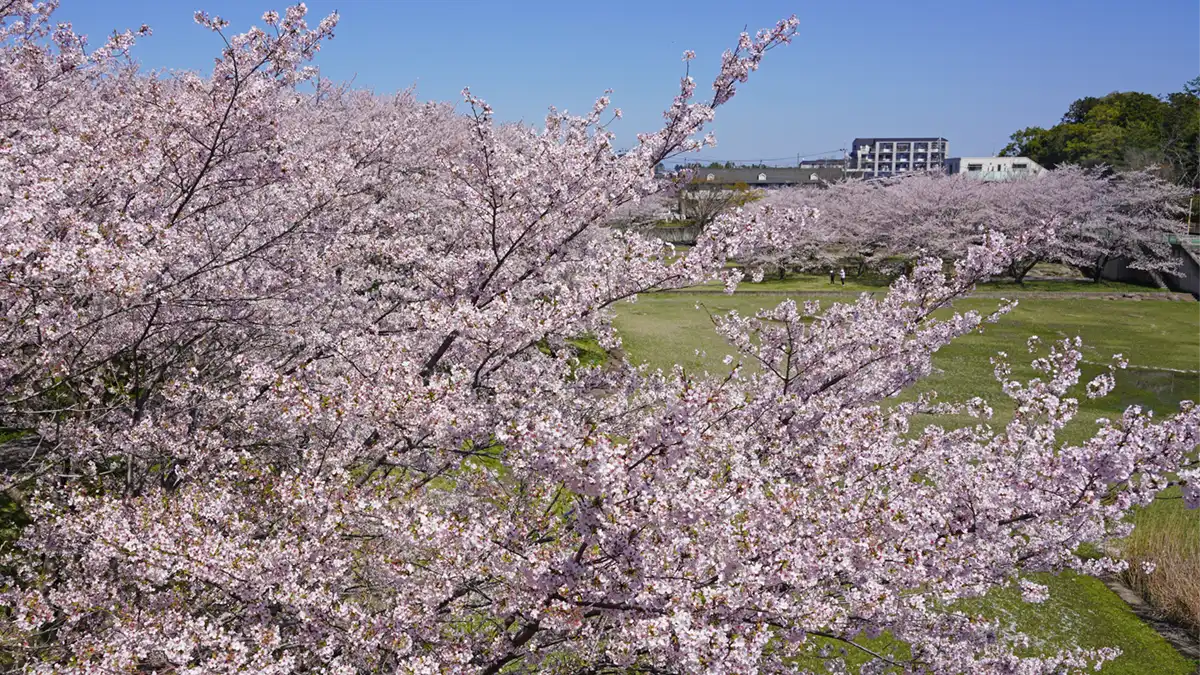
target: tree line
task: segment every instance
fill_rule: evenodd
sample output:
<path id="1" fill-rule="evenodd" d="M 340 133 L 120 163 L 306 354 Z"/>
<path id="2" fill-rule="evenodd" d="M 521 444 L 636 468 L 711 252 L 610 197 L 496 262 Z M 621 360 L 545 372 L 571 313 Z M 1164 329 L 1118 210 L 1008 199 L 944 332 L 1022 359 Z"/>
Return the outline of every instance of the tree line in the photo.
<path id="1" fill-rule="evenodd" d="M 1140 170 L 1156 165 L 1165 179 L 1198 191 L 1200 185 L 1200 76 L 1186 83 L 1181 91 L 1159 96 L 1137 92 L 1115 92 L 1102 96 L 1087 96 L 1074 101 L 1057 124 L 1048 128 L 1033 126 L 1016 131 L 1000 154 L 1008 156 L 1026 156 L 1050 168 L 1068 164 L 1086 167 L 1107 166 L 1117 170 Z"/>
<path id="2" fill-rule="evenodd" d="M 1121 258 L 1133 268 L 1157 274 L 1178 273 L 1178 262 L 1173 255 L 1170 237 L 1180 233 L 1189 190 L 1162 179 L 1152 170 L 1112 172 L 1103 167 L 1091 168 L 1066 165 L 1036 177 L 984 182 L 965 175 L 915 174 L 900 178 L 873 181 L 843 180 L 818 189 L 794 188 L 762 193 L 756 208 L 798 210 L 806 214 L 787 235 L 788 246 L 774 240 L 769 246 L 743 252 L 741 260 L 781 276 L 793 271 L 818 271 L 849 264 L 859 274 L 869 270 L 895 276 L 906 271 L 923 255 L 957 260 L 987 232 L 1002 232 L 1014 237 L 1030 231 L 1053 231 L 1008 263 L 1003 274 L 1020 283 L 1038 263 L 1051 262 L 1073 266 L 1098 281 L 1107 264 Z"/>

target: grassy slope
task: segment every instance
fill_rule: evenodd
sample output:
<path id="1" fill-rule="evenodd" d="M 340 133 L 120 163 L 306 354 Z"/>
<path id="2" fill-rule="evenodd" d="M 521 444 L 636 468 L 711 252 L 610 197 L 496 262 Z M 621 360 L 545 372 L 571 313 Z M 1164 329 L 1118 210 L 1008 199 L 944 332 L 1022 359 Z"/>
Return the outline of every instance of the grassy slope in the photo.
<path id="1" fill-rule="evenodd" d="M 1003 589 L 971 603 L 972 607 L 1003 621 L 1014 623 L 1034 638 L 1029 653 L 1049 654 L 1068 644 L 1084 648 L 1121 647 L 1122 655 L 1102 668 L 1104 675 L 1186 674 L 1195 672 L 1195 665 L 1182 657 L 1157 634 L 1139 620 L 1122 600 L 1113 593 L 1099 579 L 1067 572 L 1057 576 L 1042 574 L 1032 575 L 1033 579 L 1048 586 L 1051 597 L 1041 605 L 1022 603 L 1018 591 Z M 827 644 L 838 653 L 845 648 L 845 657 L 852 670 L 871 659 L 865 653 L 835 642 L 818 640 L 816 644 Z M 905 653 L 903 645 L 885 636 L 871 640 L 863 640 L 865 645 L 879 653 Z M 821 660 L 815 656 L 798 661 L 797 666 L 815 672 L 822 672 Z"/>
<path id="2" fill-rule="evenodd" d="M 1200 313 L 1195 303 L 1181 303 L 1031 298 L 983 334 L 972 334 L 946 348 L 934 358 L 939 371 L 918 386 L 922 389 L 936 389 L 944 398 L 960 399 L 981 394 L 1001 404 L 999 387 L 993 379 L 989 357 L 1001 350 L 1009 352 L 1015 374 L 1028 376 L 1025 342 L 1030 335 L 1040 335 L 1044 341 L 1079 335 L 1085 342 L 1085 359 L 1104 363 L 1115 353 L 1123 353 L 1133 366 L 1194 371 L 1200 362 Z M 1010 593 L 995 593 L 986 600 L 991 611 L 1013 618 L 1019 625 L 1045 640 L 1048 647 L 1075 642 L 1081 646 L 1120 646 L 1124 655 L 1103 670 L 1107 674 L 1144 673 L 1192 673 L 1196 668 L 1130 612 L 1127 607 L 1098 580 L 1072 575 L 1049 577 L 1052 599 L 1044 605 L 1025 605 Z M 749 294 L 722 296 L 678 293 L 644 296 L 636 304 L 620 306 L 617 324 L 631 359 L 666 369 L 677 363 L 691 370 L 722 371 L 721 358 L 731 351 L 713 331 L 707 313 L 720 313 L 733 309 L 746 314 L 783 298 Z M 1082 400 L 1079 418 L 1066 432 L 1070 440 L 1084 439 L 1096 417 L 1118 415 L 1127 405 L 1136 403 L 1168 414 L 1183 399 L 1200 399 L 1200 374 L 1132 369 L 1119 373 L 1117 390 L 1108 398 L 1097 401 Z M 1200 515 L 1190 511 L 1180 516 L 1177 500 L 1150 508 L 1140 516 L 1153 518 L 1155 513 L 1171 514 L 1173 526 L 1184 533 L 1199 531 Z M 960 301 L 955 309 L 985 311 L 996 306 L 997 300 L 979 298 Z M 998 408 L 997 424 L 1006 416 Z M 1100 366 L 1088 366 L 1095 373 Z M 954 423 L 943 418 L 938 423 Z"/>
<path id="3" fill-rule="evenodd" d="M 1185 508 L 1178 487 L 1164 492 L 1157 501 L 1134 515 L 1135 528 L 1132 534 L 1120 543 L 1122 556 L 1131 562 L 1130 569 L 1123 575 L 1126 582 L 1144 597 L 1178 623 L 1200 628 L 1200 521 L 1196 511 Z M 1148 575 L 1141 568 L 1141 561 L 1152 561 L 1156 568 Z"/>

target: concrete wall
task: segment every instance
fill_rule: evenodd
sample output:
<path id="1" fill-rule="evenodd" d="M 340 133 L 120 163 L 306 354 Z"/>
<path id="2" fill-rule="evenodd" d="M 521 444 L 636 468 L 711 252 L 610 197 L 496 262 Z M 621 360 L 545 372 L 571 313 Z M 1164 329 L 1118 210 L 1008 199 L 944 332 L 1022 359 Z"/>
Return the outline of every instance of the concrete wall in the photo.
<path id="1" fill-rule="evenodd" d="M 1129 268 L 1127 260 L 1121 259 L 1110 261 L 1101 272 L 1101 278 L 1108 280 L 1154 286 L 1165 286 L 1173 291 L 1189 293 L 1200 298 L 1200 257 L 1194 252 L 1180 244 L 1172 244 L 1172 255 L 1178 262 L 1178 276 L 1167 274 L 1154 274 L 1141 270 Z"/>

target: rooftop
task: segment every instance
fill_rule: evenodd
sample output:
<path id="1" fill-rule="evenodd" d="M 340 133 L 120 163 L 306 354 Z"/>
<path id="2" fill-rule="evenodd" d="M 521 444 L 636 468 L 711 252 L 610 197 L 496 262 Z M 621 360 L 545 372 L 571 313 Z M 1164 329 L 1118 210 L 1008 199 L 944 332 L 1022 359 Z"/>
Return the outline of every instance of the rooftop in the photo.
<path id="1" fill-rule="evenodd" d="M 854 138 L 854 146 L 858 146 L 860 141 L 867 142 L 920 142 L 943 141 L 948 141 L 943 137 L 867 137 L 863 138 Z"/>
<path id="2" fill-rule="evenodd" d="M 714 169 L 695 168 L 695 183 L 727 184 L 744 183 L 748 185 L 790 185 L 839 180 L 845 176 L 841 167 L 800 168 L 792 167 L 769 167 L 765 168 L 754 168 Z M 713 176 L 711 181 L 706 177 Z"/>

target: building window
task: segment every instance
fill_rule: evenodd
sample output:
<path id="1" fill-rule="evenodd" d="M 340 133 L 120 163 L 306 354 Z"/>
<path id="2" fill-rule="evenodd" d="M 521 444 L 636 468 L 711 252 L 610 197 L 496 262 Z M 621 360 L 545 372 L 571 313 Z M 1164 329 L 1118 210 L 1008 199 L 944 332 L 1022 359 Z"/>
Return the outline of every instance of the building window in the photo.
<path id="1" fill-rule="evenodd" d="M 982 171 L 982 164 L 968 164 L 966 169 L 970 172 L 975 172 Z"/>
<path id="2" fill-rule="evenodd" d="M 758 174 L 758 181 L 766 181 L 767 177 L 765 173 L 762 173 Z"/>
<path id="3" fill-rule="evenodd" d="M 1012 166 L 1014 170 L 1026 170 L 1028 167 L 1028 165 L 1024 163 L 1014 163 Z"/>

